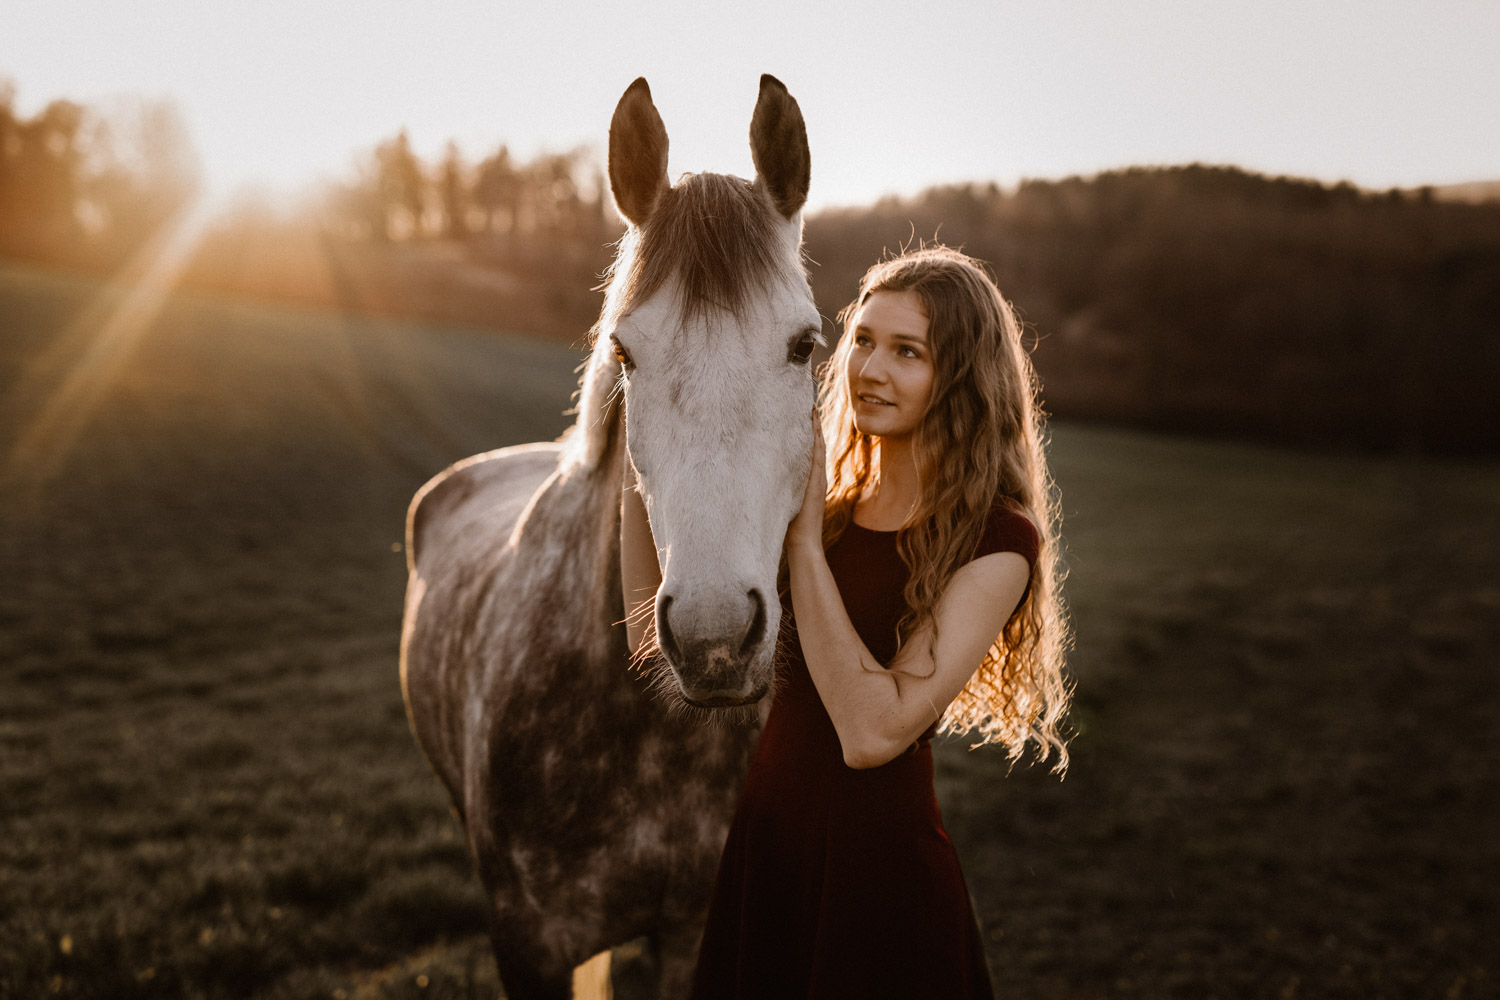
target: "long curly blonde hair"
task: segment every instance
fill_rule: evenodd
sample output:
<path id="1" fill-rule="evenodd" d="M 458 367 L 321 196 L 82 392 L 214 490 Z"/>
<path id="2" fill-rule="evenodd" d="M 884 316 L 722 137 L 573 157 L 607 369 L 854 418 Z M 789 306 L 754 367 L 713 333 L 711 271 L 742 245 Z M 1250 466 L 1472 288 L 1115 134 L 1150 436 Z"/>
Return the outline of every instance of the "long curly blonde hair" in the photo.
<path id="1" fill-rule="evenodd" d="M 942 245 L 929 245 L 880 262 L 864 274 L 857 298 L 838 314 L 846 333 L 820 377 L 820 409 L 829 458 L 823 544 L 831 545 L 850 524 L 856 502 L 875 473 L 876 440 L 855 427 L 846 372 L 852 324 L 869 295 L 878 291 L 911 291 L 919 297 L 929 322 L 928 341 L 934 368 L 930 400 L 914 441 L 923 490 L 917 507 L 897 535 L 898 548 L 911 573 L 903 594 L 908 610 L 898 626 L 898 642 L 930 621 L 941 593 L 958 568 L 971 559 L 996 503 L 1004 503 L 1030 518 L 1041 542 L 1024 599 L 995 640 L 977 671 L 942 716 L 941 731 L 979 736 L 979 743 L 1001 743 L 1014 760 L 1031 745 L 1039 760 L 1057 753 L 1053 770 L 1064 772 L 1069 759 L 1061 723 L 1071 695 L 1063 664 L 1070 639 L 1059 562 L 1059 514 L 1056 491 L 1046 463 L 1044 415 L 1038 402 L 1039 382 L 1020 340 L 1020 326 L 985 269 L 972 258 Z"/>

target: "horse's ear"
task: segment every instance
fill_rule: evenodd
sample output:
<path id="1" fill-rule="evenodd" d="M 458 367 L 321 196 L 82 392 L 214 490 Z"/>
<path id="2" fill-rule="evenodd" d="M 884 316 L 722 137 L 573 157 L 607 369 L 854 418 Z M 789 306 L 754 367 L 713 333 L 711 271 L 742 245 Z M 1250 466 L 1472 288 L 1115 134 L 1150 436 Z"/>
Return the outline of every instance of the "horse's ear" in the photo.
<path id="1" fill-rule="evenodd" d="M 670 185 L 667 174 L 668 139 L 664 124 L 652 101 L 648 85 L 644 77 L 639 77 L 628 87 L 616 107 L 609 130 L 608 168 L 612 192 L 617 208 L 630 223 L 640 227 L 648 218 L 661 195 Z"/>
<path id="2" fill-rule="evenodd" d="M 779 80 L 767 73 L 761 77 L 759 97 L 751 123 L 750 136 L 753 162 L 757 173 L 757 181 L 768 193 L 780 214 L 790 220 L 806 202 L 810 181 L 810 157 L 804 121 L 799 105 Z"/>

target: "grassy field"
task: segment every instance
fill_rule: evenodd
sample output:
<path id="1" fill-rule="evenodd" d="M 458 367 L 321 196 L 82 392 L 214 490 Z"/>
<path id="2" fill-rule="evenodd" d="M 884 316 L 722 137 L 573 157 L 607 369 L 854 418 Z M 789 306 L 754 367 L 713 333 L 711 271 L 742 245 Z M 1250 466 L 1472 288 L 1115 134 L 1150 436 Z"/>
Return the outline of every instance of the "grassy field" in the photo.
<path id="1" fill-rule="evenodd" d="M 193 296 L 169 297 L 126 351 L 133 301 L 88 279 L 0 267 L 0 963 L 0 997 L 494 997 L 480 894 L 447 802 L 407 733 L 396 674 L 404 505 L 423 480 L 459 456 L 561 432 L 578 352 L 521 338 L 279 309 Z M 1059 424 L 1052 449 L 1067 518 L 1078 692 L 1074 767 L 1065 781 L 956 744 L 940 751 L 939 794 L 973 888 L 1001 995 L 1012 997 L 1479 997 L 1500 995 L 1500 849 L 1496 651 L 1500 649 L 1500 465 L 1304 455 Z M 93 345 L 99 330 L 114 331 L 120 350 Z"/>

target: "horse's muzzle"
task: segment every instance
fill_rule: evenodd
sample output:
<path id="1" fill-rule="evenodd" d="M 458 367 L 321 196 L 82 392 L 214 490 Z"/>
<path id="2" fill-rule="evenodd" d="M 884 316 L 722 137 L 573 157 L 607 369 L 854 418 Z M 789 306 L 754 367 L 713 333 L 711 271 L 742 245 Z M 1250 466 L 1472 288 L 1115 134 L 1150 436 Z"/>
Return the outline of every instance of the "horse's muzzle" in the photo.
<path id="1" fill-rule="evenodd" d="M 688 703 L 703 708 L 725 708 L 752 704 L 764 697 L 769 687 L 769 676 L 762 676 L 769 661 L 766 648 L 770 632 L 765 601 L 758 588 L 749 588 L 741 607 L 725 609 L 720 605 L 715 616 L 674 613 L 674 597 L 662 594 L 657 610 L 657 634 L 659 646 L 678 683 L 681 696 Z"/>

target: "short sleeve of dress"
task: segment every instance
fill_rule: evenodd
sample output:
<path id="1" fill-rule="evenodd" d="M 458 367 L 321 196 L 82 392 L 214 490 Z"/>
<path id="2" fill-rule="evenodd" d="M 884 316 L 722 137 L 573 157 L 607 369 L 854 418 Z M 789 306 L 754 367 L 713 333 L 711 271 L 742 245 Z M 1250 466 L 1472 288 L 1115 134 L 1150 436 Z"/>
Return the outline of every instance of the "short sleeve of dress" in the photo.
<path id="1" fill-rule="evenodd" d="M 983 534 L 976 547 L 973 558 L 999 552 L 1015 552 L 1021 554 L 1030 564 L 1035 564 L 1040 551 L 1040 537 L 1029 517 L 1002 503 L 995 506 Z"/>

